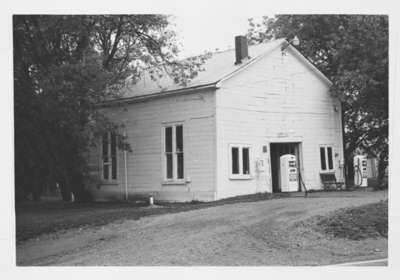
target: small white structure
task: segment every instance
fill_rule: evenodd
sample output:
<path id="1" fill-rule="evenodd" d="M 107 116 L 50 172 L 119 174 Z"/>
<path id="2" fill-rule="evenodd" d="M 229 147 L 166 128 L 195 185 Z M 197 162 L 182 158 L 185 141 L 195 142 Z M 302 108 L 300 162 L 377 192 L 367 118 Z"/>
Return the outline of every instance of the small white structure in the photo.
<path id="1" fill-rule="evenodd" d="M 343 158 L 342 115 L 341 102 L 329 93 L 331 82 L 300 53 L 283 39 L 248 47 L 244 37 L 240 36 L 236 41 L 235 49 L 215 53 L 204 65 L 205 69 L 186 86 L 176 85 L 168 75 L 154 82 L 145 71 L 138 82 L 127 87 L 124 97 L 104 104 L 104 110 L 113 120 L 124 123 L 127 140 L 133 151 L 125 154 L 117 149 L 115 135 L 109 134 L 103 136 L 98 145 L 90 154 L 91 169 L 96 171 L 102 183 L 90 189 L 96 199 L 123 199 L 138 195 L 152 195 L 155 200 L 184 201 L 198 200 L 207 201 L 260 192 L 276 192 L 281 190 L 279 179 L 279 158 L 286 153 L 296 157 L 298 171 L 308 189 L 318 189 L 322 188 L 321 173 L 334 173 L 339 181 L 343 181 L 340 162 Z"/>
<path id="2" fill-rule="evenodd" d="M 299 190 L 299 180 L 298 176 L 296 159 L 295 155 L 287 154 L 280 157 L 280 183 L 281 191 L 284 192 L 295 192 Z"/>
<path id="3" fill-rule="evenodd" d="M 355 186 L 366 187 L 368 186 L 368 174 L 367 167 L 368 163 L 366 155 L 356 155 L 353 160 L 354 166 L 354 184 Z"/>

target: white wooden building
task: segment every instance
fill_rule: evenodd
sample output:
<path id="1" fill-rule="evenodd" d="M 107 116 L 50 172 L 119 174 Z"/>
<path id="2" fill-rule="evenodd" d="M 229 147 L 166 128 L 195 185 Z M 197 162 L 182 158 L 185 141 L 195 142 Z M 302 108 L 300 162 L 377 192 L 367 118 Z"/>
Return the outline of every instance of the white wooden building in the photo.
<path id="1" fill-rule="evenodd" d="M 109 103 L 105 109 L 111 118 L 125 124 L 125 132 L 133 152 L 117 151 L 114 138 L 111 134 L 90 154 L 91 165 L 101 179 L 101 184 L 90 187 L 96 199 L 131 199 L 138 195 L 153 195 L 156 200 L 183 201 L 210 201 L 240 195 L 262 192 L 279 192 L 279 156 L 288 153 L 296 155 L 303 180 L 308 189 L 318 189 L 322 188 L 321 173 L 334 173 L 338 181 L 344 181 L 342 165 L 343 153 L 341 107 L 340 101 L 329 94 L 330 81 L 292 46 L 282 39 L 248 47 L 244 37 L 236 37 L 236 49 L 215 53 L 205 64 L 205 69 L 185 87 L 179 86 L 167 77 L 157 81 L 144 77 L 136 84 L 129 86 L 124 97 Z"/>

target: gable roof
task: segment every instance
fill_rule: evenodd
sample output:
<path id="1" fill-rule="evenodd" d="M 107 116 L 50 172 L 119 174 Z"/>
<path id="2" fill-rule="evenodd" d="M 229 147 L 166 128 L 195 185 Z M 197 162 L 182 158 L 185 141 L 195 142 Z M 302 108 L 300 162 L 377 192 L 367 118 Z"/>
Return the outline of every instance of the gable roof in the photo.
<path id="1" fill-rule="evenodd" d="M 293 54 L 301 61 L 307 66 L 310 67 L 313 72 L 320 78 L 329 85 L 331 86 L 333 84 L 331 80 L 328 78 L 327 78 L 325 74 L 320 70 L 307 58 L 298 50 L 290 44 L 289 45 L 288 49 L 292 50 Z"/>
<path id="2" fill-rule="evenodd" d="M 250 59 L 244 61 L 241 64 L 235 65 L 235 50 L 233 49 L 213 53 L 211 58 L 207 59 L 203 66 L 204 70 L 199 72 L 197 76 L 193 79 L 185 86 L 175 83 L 171 77 L 166 75 L 156 80 L 152 80 L 148 72 L 144 71 L 140 79 L 135 83 L 128 83 L 123 91 L 120 98 L 112 100 L 117 102 L 131 100 L 138 100 L 161 96 L 178 92 L 185 92 L 201 88 L 216 87 L 219 82 L 232 76 L 243 70 L 256 61 L 257 61 L 278 47 L 284 42 L 288 42 L 284 39 L 278 39 L 268 42 L 249 46 L 249 51 Z M 289 44 L 289 47 L 302 62 L 307 64 L 321 78 L 326 82 L 331 84 L 328 78 L 323 74 L 295 48 Z"/>

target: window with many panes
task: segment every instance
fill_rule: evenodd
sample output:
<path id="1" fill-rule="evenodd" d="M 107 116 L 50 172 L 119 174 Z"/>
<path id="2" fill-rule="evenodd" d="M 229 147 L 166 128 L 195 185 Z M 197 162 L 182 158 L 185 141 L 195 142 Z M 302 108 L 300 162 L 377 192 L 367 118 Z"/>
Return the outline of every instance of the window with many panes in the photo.
<path id="1" fill-rule="evenodd" d="M 184 158 L 183 127 L 180 123 L 179 125 L 172 125 L 164 127 L 164 172 L 166 180 L 184 180 Z"/>
<path id="2" fill-rule="evenodd" d="M 109 133 L 104 133 L 102 139 L 102 179 L 105 180 L 116 180 L 117 178 L 117 138 L 115 133 L 113 133 L 107 132 Z"/>
<path id="3" fill-rule="evenodd" d="M 333 163 L 333 150 L 332 146 L 322 145 L 324 146 L 320 146 L 320 161 L 321 171 L 324 172 L 332 171 L 334 170 Z"/>
<path id="4" fill-rule="evenodd" d="M 233 145 L 233 144 L 229 146 L 230 169 L 230 178 L 233 179 L 246 179 L 250 178 L 250 147 L 247 145 Z"/>

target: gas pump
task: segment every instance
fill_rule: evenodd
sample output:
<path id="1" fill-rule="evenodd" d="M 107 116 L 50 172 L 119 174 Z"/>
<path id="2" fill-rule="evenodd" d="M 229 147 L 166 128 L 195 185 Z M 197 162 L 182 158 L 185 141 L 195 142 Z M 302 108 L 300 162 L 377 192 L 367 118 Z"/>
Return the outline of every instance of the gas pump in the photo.
<path id="1" fill-rule="evenodd" d="M 280 183 L 281 191 L 284 192 L 294 192 L 298 191 L 299 187 L 298 186 L 298 174 L 296 158 L 295 156 L 290 154 L 285 154 L 287 155 L 282 155 L 280 158 Z"/>
<path id="2" fill-rule="evenodd" d="M 365 155 L 356 155 L 354 158 L 353 162 L 354 170 L 354 186 L 367 187 L 368 185 L 367 177 L 368 179 L 367 170 L 367 159 Z"/>

